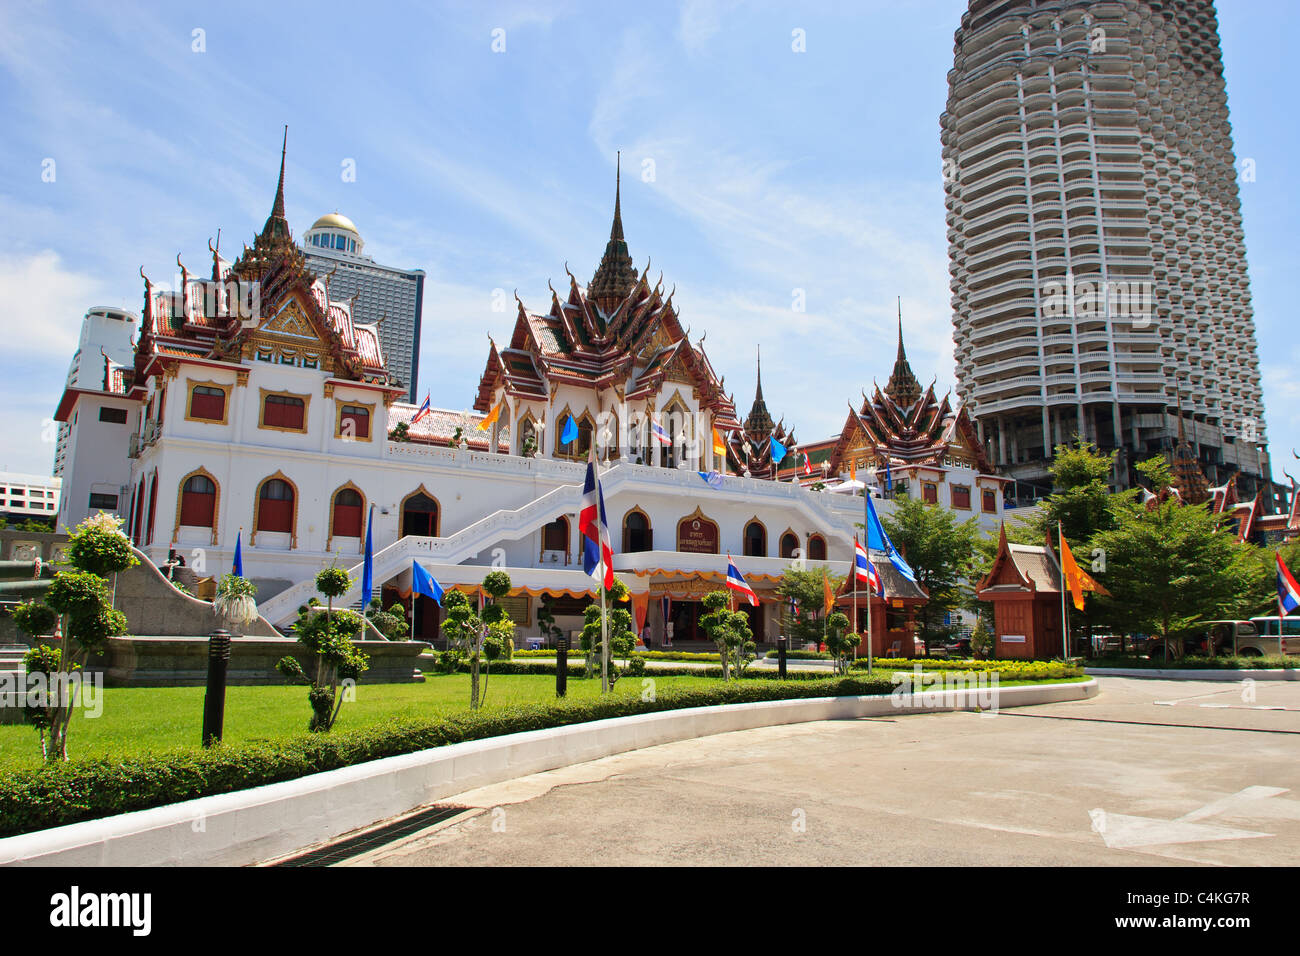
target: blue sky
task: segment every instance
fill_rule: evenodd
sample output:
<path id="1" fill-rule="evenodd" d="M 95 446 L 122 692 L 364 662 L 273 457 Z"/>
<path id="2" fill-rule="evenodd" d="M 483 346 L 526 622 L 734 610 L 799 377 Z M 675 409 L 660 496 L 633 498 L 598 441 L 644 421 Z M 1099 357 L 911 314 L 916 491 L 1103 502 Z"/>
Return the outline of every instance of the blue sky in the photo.
<path id="1" fill-rule="evenodd" d="M 48 474 L 53 456 L 51 418 L 86 307 L 102 303 L 140 309 L 139 267 L 164 284 L 174 275 L 177 251 L 191 271 L 207 270 L 207 241 L 221 227 L 223 251 L 250 240 L 270 211 L 283 123 L 289 123 L 286 206 L 295 235 L 334 209 L 352 217 L 379 262 L 427 271 L 420 380 L 438 406 L 468 407 L 486 356 L 487 333 L 507 339 L 514 311 L 493 311 L 501 292 L 542 310 L 568 267 L 584 282 L 600 259 L 612 214 L 615 150 L 624 151 L 623 214 L 632 258 L 677 290 L 675 301 L 744 411 L 753 398 L 755 344 L 764 347 L 764 395 L 805 441 L 838 432 L 849 401 L 889 374 L 895 347 L 895 298 L 901 295 L 909 355 L 918 377 L 950 389 L 954 378 L 938 124 L 963 0 L 781 4 L 689 1 L 678 4 L 523 3 L 373 4 L 92 4 L 7 2 L 0 16 L 0 320 L 7 356 L 0 391 L 11 418 L 0 462 L 4 469 Z M 1241 186 L 1271 449 L 1281 469 L 1300 440 L 1300 385 L 1292 286 L 1299 136 L 1285 70 L 1300 23 L 1300 3 L 1221 0 L 1218 5 L 1237 155 L 1256 160 L 1257 180 Z M 805 31 L 806 53 L 791 50 L 795 29 Z M 46 158 L 55 159 L 55 182 L 41 181 Z M 492 50 L 495 30 L 504 30 L 504 52 Z M 348 160 L 355 162 L 355 183 L 340 175 Z M 802 289 L 807 310 L 791 308 Z"/>

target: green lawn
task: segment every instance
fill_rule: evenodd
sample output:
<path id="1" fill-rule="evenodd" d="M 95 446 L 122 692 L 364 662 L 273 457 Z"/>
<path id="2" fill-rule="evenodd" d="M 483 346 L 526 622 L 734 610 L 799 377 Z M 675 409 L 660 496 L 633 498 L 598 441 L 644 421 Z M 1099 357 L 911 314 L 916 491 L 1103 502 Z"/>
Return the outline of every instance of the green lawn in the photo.
<path id="1" fill-rule="evenodd" d="M 105 688 L 101 716 L 89 719 L 81 709 L 74 715 L 69 735 L 69 748 L 72 758 L 118 757 L 131 753 L 198 746 L 202 727 L 203 687 L 171 688 Z M 335 728 L 359 728 L 395 717 L 431 718 L 468 710 L 470 676 L 429 674 L 424 684 L 360 684 L 354 702 L 345 703 Z M 282 738 L 305 732 L 310 712 L 306 686 L 230 687 L 227 692 L 224 737 L 227 743 Z M 494 675 L 488 683 L 485 709 L 496 709 L 514 704 L 554 702 L 554 675 Z M 40 766 L 38 732 L 29 725 L 4 725 L 0 727 L 0 770 Z M 721 679 L 691 676 L 654 676 L 657 691 L 682 687 L 699 688 L 719 683 Z M 572 699 L 599 698 L 600 681 L 569 678 L 567 695 Z M 641 679 L 625 677 L 614 686 L 616 694 L 640 694 Z"/>

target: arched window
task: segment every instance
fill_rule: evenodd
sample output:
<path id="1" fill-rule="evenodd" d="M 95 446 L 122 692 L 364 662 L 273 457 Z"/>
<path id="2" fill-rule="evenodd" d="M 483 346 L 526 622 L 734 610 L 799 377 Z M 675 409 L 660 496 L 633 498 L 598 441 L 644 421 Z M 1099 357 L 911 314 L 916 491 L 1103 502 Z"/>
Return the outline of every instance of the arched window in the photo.
<path id="1" fill-rule="evenodd" d="M 798 548 L 798 538 L 793 532 L 787 531 L 781 537 L 779 545 L 781 558 L 787 559 L 791 559 L 795 556 L 795 552 Z"/>
<path id="2" fill-rule="evenodd" d="M 627 514 L 624 520 L 623 537 L 623 552 L 632 553 L 649 551 L 653 550 L 653 533 L 649 520 L 643 512 L 634 510 Z"/>
<path id="3" fill-rule="evenodd" d="M 181 491 L 180 514 L 179 524 L 184 526 L 212 528 L 215 517 L 216 495 L 216 484 L 208 477 L 201 474 L 194 474 L 184 482 Z"/>
<path id="4" fill-rule="evenodd" d="M 687 451 L 691 446 L 692 431 L 690 414 L 684 405 L 674 397 L 665 410 L 660 422 L 673 442 L 667 446 L 657 446 L 663 448 L 662 463 L 664 467 L 674 468 L 686 457 Z"/>
<path id="5" fill-rule="evenodd" d="M 536 425 L 531 417 L 526 417 L 520 422 L 518 438 L 518 453 L 523 456 L 533 456 L 538 450 Z"/>
<path id="6" fill-rule="evenodd" d="M 436 537 L 438 533 L 439 506 L 437 501 L 423 491 L 418 491 L 406 499 L 401 506 L 402 536 Z"/>
<path id="7" fill-rule="evenodd" d="M 565 516 L 561 516 L 544 526 L 542 534 L 542 551 L 569 552 L 569 522 Z"/>
<path id="8" fill-rule="evenodd" d="M 595 425 L 590 415 L 584 414 L 577 424 L 578 436 L 576 443 L 576 449 L 573 453 L 577 458 L 584 459 L 589 455 L 595 435 Z"/>
<path id="9" fill-rule="evenodd" d="M 808 558 L 812 560 L 826 560 L 827 554 L 827 548 L 825 539 L 820 534 L 815 534 L 810 537 L 808 545 Z"/>
<path id="10" fill-rule="evenodd" d="M 743 552 L 746 556 L 755 557 L 767 557 L 766 529 L 758 520 L 753 520 L 746 525 L 744 531 Z"/>
<path id="11" fill-rule="evenodd" d="M 343 488 L 334 496 L 333 507 L 332 536 L 337 537 L 347 537 L 360 538 L 363 533 L 363 499 L 359 492 L 351 488 Z"/>
<path id="12" fill-rule="evenodd" d="M 293 521 L 295 496 L 292 486 L 282 479 L 275 478 L 265 481 L 260 488 L 255 531 L 281 533 L 292 533 Z"/>
<path id="13" fill-rule="evenodd" d="M 154 536 L 156 510 L 158 477 L 155 470 L 150 482 L 146 540 L 146 544 L 152 544 Z"/>

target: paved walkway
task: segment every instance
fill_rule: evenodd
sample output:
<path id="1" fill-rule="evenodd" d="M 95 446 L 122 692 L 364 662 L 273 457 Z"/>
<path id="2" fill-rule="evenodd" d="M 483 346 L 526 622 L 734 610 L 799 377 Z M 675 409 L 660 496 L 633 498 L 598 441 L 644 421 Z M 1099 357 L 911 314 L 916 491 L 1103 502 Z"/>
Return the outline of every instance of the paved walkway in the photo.
<path id="1" fill-rule="evenodd" d="M 636 864 L 986 864 L 1041 865 L 1293 864 L 1300 847 L 1300 685 L 1221 685 L 1106 678 L 1096 699 L 1012 710 L 993 716 L 957 713 L 827 722 L 753 730 L 649 748 L 464 793 L 440 803 L 469 808 L 456 817 L 351 860 L 348 865 Z"/>

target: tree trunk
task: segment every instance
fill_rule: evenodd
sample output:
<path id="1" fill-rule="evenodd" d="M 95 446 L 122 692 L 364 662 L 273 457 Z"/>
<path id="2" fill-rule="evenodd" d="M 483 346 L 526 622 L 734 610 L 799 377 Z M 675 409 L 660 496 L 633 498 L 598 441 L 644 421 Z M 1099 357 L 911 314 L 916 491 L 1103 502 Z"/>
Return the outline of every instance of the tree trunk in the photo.
<path id="1" fill-rule="evenodd" d="M 479 656 L 476 654 L 471 657 L 471 710 L 477 710 L 479 705 Z"/>

